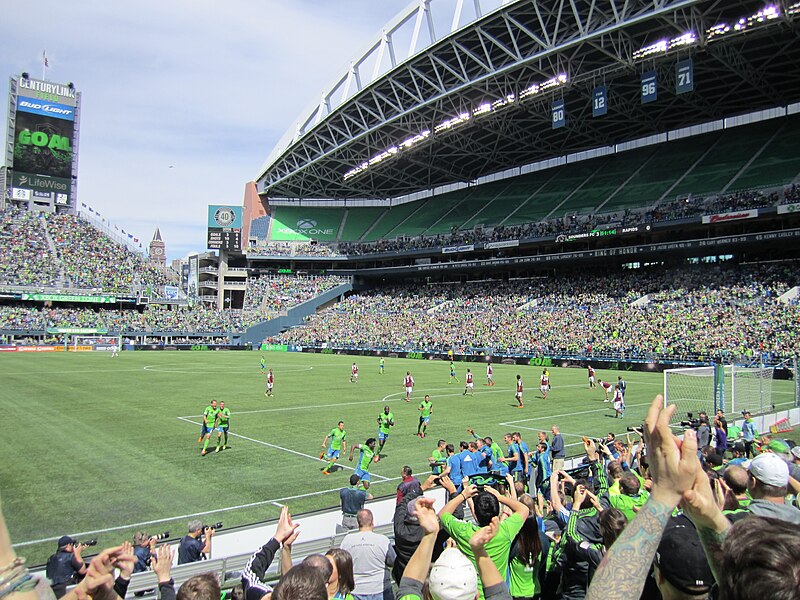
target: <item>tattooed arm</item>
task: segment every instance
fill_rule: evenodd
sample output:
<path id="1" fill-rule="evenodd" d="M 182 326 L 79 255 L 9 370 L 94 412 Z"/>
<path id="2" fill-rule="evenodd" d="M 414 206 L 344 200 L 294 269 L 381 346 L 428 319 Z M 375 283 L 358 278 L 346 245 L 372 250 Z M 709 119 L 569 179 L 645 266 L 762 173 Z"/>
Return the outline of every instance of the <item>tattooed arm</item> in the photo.
<path id="1" fill-rule="evenodd" d="M 627 526 L 606 553 L 595 574 L 585 600 L 623 600 L 639 597 L 644 587 L 651 564 L 661 539 L 663 531 L 675 507 L 673 503 L 667 503 L 651 497 L 632 522 Z"/>
<path id="2" fill-rule="evenodd" d="M 684 493 L 692 489 L 696 479 L 697 470 L 701 468 L 697 455 L 697 440 L 693 430 L 687 430 L 681 443 L 673 436 L 669 424 L 670 418 L 676 409 L 673 405 L 663 409 L 663 398 L 659 395 L 653 400 L 645 422 L 645 435 L 647 439 L 654 484 L 652 493 L 648 501 L 611 547 L 598 568 L 586 596 L 586 600 L 607 600 L 636 598 L 640 595 L 667 521 Z"/>

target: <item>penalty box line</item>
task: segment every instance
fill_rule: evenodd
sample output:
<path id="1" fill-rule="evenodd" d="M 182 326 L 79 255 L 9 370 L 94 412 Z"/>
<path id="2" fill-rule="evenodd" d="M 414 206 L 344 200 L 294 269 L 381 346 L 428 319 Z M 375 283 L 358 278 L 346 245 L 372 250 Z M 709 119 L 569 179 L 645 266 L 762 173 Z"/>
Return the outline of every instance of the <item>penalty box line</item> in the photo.
<path id="1" fill-rule="evenodd" d="M 259 440 L 240 434 L 229 432 L 229 436 L 235 437 L 268 447 L 313 460 L 318 463 L 323 462 L 316 456 L 309 455 L 301 452 L 284 447 Z M 182 417 L 178 417 L 179 420 L 199 426 L 202 423 Z M 338 462 L 336 464 L 347 470 L 355 471 L 356 469 L 347 465 L 343 465 Z M 380 479 L 380 481 L 387 481 L 390 479 L 373 473 L 369 473 L 373 476 Z"/>

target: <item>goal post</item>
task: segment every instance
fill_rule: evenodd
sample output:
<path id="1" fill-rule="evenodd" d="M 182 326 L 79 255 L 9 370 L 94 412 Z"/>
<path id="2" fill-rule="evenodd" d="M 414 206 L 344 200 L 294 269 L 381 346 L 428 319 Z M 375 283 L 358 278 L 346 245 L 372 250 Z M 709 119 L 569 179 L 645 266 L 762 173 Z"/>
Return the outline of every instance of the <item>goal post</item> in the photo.
<path id="1" fill-rule="evenodd" d="M 712 416 L 718 409 L 730 414 L 735 414 L 747 410 L 755 414 L 768 412 L 773 409 L 772 394 L 774 368 L 765 366 L 748 366 L 713 364 L 709 366 L 699 367 L 668 369 L 664 371 L 664 406 L 676 403 L 677 409 L 673 418 L 674 423 L 686 419 L 689 412 L 695 416 L 702 411 Z"/>
<path id="2" fill-rule="evenodd" d="M 695 418 L 700 411 L 714 415 L 718 406 L 719 369 L 713 364 L 709 366 L 668 369 L 664 370 L 664 408 L 670 404 L 675 404 L 677 408 L 672 417 L 672 422 L 677 423 L 687 419 L 690 412 Z"/>
<path id="3" fill-rule="evenodd" d="M 67 350 L 76 352 L 83 351 L 106 351 L 121 350 L 122 346 L 122 336 L 119 334 L 115 335 L 111 334 L 72 334 Z"/>

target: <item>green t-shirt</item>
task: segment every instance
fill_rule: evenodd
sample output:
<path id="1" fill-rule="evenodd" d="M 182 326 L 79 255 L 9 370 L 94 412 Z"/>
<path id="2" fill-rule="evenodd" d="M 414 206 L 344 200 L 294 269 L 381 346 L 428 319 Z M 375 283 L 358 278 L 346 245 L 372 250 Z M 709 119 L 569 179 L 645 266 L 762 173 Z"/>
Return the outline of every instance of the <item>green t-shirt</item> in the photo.
<path id="1" fill-rule="evenodd" d="M 381 368 L 383 368 L 385 365 L 385 359 L 381 358 L 379 362 Z"/>
<path id="2" fill-rule="evenodd" d="M 423 400 L 419 406 L 421 410 L 421 417 L 429 417 L 431 413 L 432 409 L 432 402 Z"/>
<path id="3" fill-rule="evenodd" d="M 509 555 L 512 542 L 522 527 L 524 523 L 520 515 L 516 513 L 501 522 L 497 534 L 485 547 L 486 552 L 498 569 L 503 580 L 507 578 Z M 442 525 L 448 533 L 452 537 L 463 554 L 468 557 L 477 570 L 477 565 L 469 541 L 473 534 L 479 529 L 477 525 L 457 519 L 451 514 L 445 513 L 440 516 Z M 484 599 L 482 586 L 479 581 L 479 598 Z"/>
<path id="4" fill-rule="evenodd" d="M 230 409 L 226 407 L 223 409 L 218 410 L 218 417 L 219 421 L 218 425 L 222 427 L 229 427 Z"/>
<path id="5" fill-rule="evenodd" d="M 517 597 L 530 598 L 536 596 L 540 593 L 538 577 L 539 563 L 538 559 L 530 566 L 524 564 L 516 555 L 509 563 L 509 589 L 512 597 Z"/>
<path id="6" fill-rule="evenodd" d="M 372 463 L 375 453 L 374 451 L 369 449 L 370 448 L 366 446 L 361 446 L 361 453 L 359 461 L 359 468 L 364 471 L 368 471 Z"/>
<path id="7" fill-rule="evenodd" d="M 432 474 L 437 475 L 442 474 L 442 464 L 435 464 L 438 463 L 442 463 L 446 462 L 446 453 L 440 452 L 437 447 L 432 453 L 431 456 L 434 462 L 431 466 Z"/>
<path id="8" fill-rule="evenodd" d="M 331 449 L 336 450 L 341 450 L 343 441 L 346 441 L 346 430 L 341 430 L 337 427 L 333 429 L 328 435 L 331 439 Z"/>
<path id="9" fill-rule="evenodd" d="M 388 414 L 384 413 L 380 413 L 380 432 L 389 434 L 390 428 L 389 422 L 393 422 L 393 413 L 389 412 Z"/>
<path id="10" fill-rule="evenodd" d="M 214 425 L 218 412 L 219 414 L 219 409 L 213 407 L 210 405 L 205 408 L 204 413 L 204 421 L 206 425 L 210 427 Z"/>

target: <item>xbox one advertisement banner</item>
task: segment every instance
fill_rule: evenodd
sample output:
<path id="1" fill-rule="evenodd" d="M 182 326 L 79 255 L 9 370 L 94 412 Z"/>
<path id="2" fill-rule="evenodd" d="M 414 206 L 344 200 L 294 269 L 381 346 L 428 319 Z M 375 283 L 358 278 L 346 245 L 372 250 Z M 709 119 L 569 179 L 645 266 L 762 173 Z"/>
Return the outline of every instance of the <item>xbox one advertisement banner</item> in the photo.
<path id="1" fill-rule="evenodd" d="M 341 224 L 342 216 L 342 210 L 312 208 L 299 212 L 295 209 L 283 210 L 278 206 L 272 218 L 271 239 L 275 241 L 307 241 L 311 240 L 328 241 L 335 241 Z"/>

